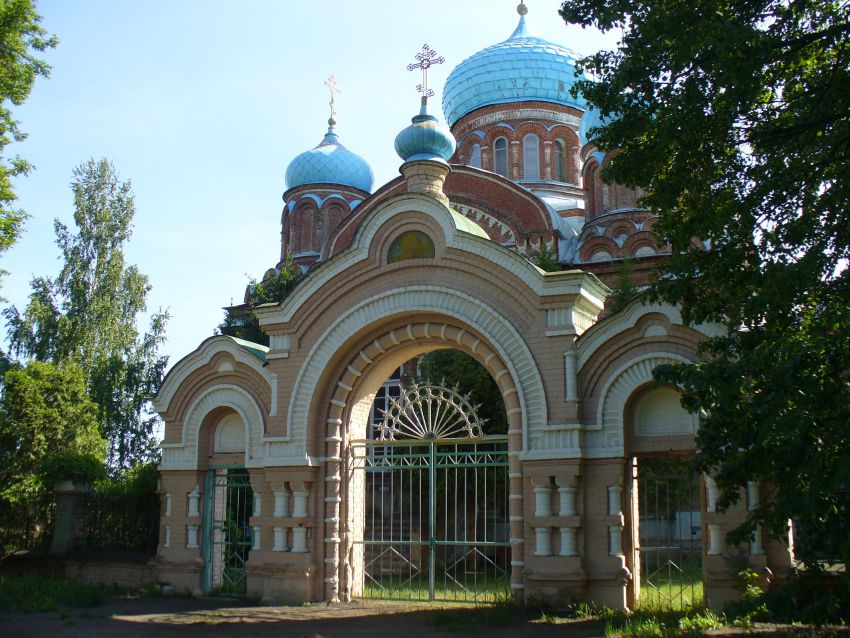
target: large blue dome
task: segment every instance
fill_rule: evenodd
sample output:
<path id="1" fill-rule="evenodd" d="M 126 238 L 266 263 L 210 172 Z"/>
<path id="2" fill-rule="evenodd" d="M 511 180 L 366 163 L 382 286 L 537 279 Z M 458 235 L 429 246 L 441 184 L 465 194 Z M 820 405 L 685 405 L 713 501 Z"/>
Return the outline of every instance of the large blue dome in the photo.
<path id="1" fill-rule="evenodd" d="M 518 101 L 544 101 L 585 109 L 586 105 L 580 95 L 576 100 L 570 94 L 570 89 L 577 78 L 574 65 L 579 56 L 568 48 L 531 35 L 526 24 L 524 12 L 521 12 L 519 24 L 513 34 L 505 41 L 486 48 L 468 58 L 457 66 L 448 77 L 443 94 L 443 110 L 449 126 L 453 126 L 461 117 L 481 107 Z"/>
<path id="2" fill-rule="evenodd" d="M 329 183 L 350 186 L 370 192 L 374 181 L 372 170 L 365 160 L 342 145 L 334 129 L 335 122 L 331 119 L 328 130 L 323 140 L 318 146 L 295 157 L 286 169 L 285 180 L 287 189 L 307 184 Z"/>

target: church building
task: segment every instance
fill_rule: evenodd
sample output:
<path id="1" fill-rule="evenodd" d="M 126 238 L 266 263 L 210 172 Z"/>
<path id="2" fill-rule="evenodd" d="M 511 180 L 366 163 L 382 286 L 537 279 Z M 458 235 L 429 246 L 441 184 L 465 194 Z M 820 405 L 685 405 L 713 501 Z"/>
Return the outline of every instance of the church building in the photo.
<path id="1" fill-rule="evenodd" d="M 162 512 L 157 560 L 159 579 L 194 593 L 248 594 L 269 601 L 346 601 L 362 597 L 428 600 L 592 602 L 621 610 L 651 603 L 670 608 L 704 600 L 714 608 L 735 596 L 733 573 L 747 565 L 768 579 L 785 577 L 793 561 L 789 544 L 756 533 L 748 545 L 728 546 L 725 538 L 762 496 L 762 488 L 753 481 L 738 508 L 721 515 L 715 511 L 717 491 L 710 477 L 693 475 L 688 467 L 699 417 L 682 410 L 676 388 L 654 384 L 652 370 L 662 364 L 696 361 L 698 344 L 717 328 L 685 326 L 676 307 L 635 302 L 613 309 L 611 299 L 626 262 L 638 286 L 666 250 L 653 235 L 654 214 L 640 208 L 641 190 L 603 182 L 599 174 L 611 157 L 593 144 L 600 116 L 572 92 L 577 55 L 566 47 L 534 36 L 521 2 L 517 26 L 505 19 L 506 39 L 473 54 L 454 68 L 443 89 L 442 122 L 429 100 L 426 74 L 420 104 L 401 105 L 396 150 L 400 157 L 400 177 L 376 187 L 368 162 L 344 146 L 333 115 L 319 145 L 293 158 L 287 169 L 277 269 L 290 257 L 304 276 L 281 302 L 259 303 L 249 289 L 245 299 L 270 339 L 269 347 L 222 335 L 208 338 L 170 370 L 154 402 L 166 425 L 160 469 Z M 463 351 L 485 368 L 499 388 L 507 417 L 507 433 L 491 434 L 464 391 L 430 380 L 398 381 L 399 366 L 441 348 Z M 427 45 L 411 66 L 424 71 L 442 61 Z"/>

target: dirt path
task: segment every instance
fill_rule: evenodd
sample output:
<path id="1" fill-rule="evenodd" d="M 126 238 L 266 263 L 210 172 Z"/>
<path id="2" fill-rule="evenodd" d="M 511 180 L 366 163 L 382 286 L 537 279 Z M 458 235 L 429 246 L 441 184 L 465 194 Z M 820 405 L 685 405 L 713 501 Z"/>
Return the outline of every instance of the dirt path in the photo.
<path id="1" fill-rule="evenodd" d="M 51 638 L 132 638 L 146 636 L 262 637 L 267 636 L 301 638 L 359 638 L 385 636 L 404 638 L 485 635 L 489 638 L 516 638 L 528 636 L 535 638 L 593 638 L 602 635 L 603 629 L 599 622 L 546 623 L 519 615 L 505 618 L 503 610 L 498 617 L 487 617 L 488 611 L 468 607 L 438 608 L 422 605 L 368 602 L 330 607 L 324 604 L 295 607 L 235 607 L 234 602 L 216 599 L 149 598 L 114 599 L 103 606 L 60 613 L 22 614 L 0 613 L 0 636 L 7 638 L 46 637 Z"/>

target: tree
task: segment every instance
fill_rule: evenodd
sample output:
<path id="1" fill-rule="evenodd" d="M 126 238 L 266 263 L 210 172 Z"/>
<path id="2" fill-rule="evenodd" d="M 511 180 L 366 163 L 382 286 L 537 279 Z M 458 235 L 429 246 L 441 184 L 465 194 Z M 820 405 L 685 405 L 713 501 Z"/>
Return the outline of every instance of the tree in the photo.
<path id="1" fill-rule="evenodd" d="M 25 212 L 11 207 L 16 199 L 12 183 L 14 178 L 28 173 L 32 166 L 19 156 L 8 158 L 4 156 L 5 149 L 10 143 L 22 141 L 25 137 L 13 115 L 10 105 L 19 106 L 28 98 L 37 76 L 49 77 L 50 66 L 36 56 L 36 52 L 42 52 L 57 45 L 58 41 L 55 36 L 49 36 L 39 24 L 41 17 L 37 14 L 32 0 L 6 0 L 0 3 L 0 101 L 0 254 L 9 249 L 19 236 L 25 216 Z"/>
<path id="2" fill-rule="evenodd" d="M 475 359 L 463 352 L 452 349 L 442 349 L 429 352 L 421 356 L 418 363 L 419 373 L 422 378 L 438 383 L 442 382 L 451 387 L 457 387 L 461 394 L 470 394 L 470 403 L 478 406 L 477 411 L 480 418 L 486 419 L 485 428 L 487 434 L 507 434 L 507 417 L 501 392 L 489 372 Z"/>
<path id="3" fill-rule="evenodd" d="M 263 345 L 269 346 L 269 338 L 259 323 L 258 319 L 251 310 L 252 306 L 267 303 L 280 303 L 285 299 L 304 276 L 287 251 L 282 262 L 267 271 L 259 283 L 252 277 L 246 290 L 244 305 L 225 308 L 225 316 L 223 322 L 217 326 L 216 333 L 235 337 Z"/>
<path id="4" fill-rule="evenodd" d="M 576 87 L 607 121 L 591 132 L 602 149 L 618 149 L 603 177 L 630 186 L 643 186 L 647 193 L 643 203 L 660 215 L 655 229 L 672 250 L 653 280 L 649 297 L 681 305 L 686 323 L 715 322 L 726 326 L 725 334 L 703 343 L 698 364 L 665 367 L 656 377 L 681 385 L 685 407 L 706 414 L 696 438 L 700 467 L 715 476 L 722 493 L 719 506 L 724 509 L 739 499 L 745 481 L 762 480 L 770 491 L 734 538 L 745 539 L 758 521 L 781 536 L 790 517 L 797 522 L 797 556 L 813 565 L 820 557 L 850 561 L 850 273 L 847 266 L 850 251 L 850 5 L 844 0 L 700 0 L 673 0 L 662 4 L 633 0 L 567 0 L 560 11 L 567 21 L 603 29 L 623 28 L 623 37 L 616 50 L 600 52 L 581 63 L 599 81 L 580 80 Z"/>
<path id="5" fill-rule="evenodd" d="M 156 448 L 153 431 L 156 421 L 147 408 L 149 398 L 156 393 L 168 359 L 158 354 L 168 316 L 163 310 L 153 313 L 148 331 L 140 336 L 136 326 L 140 315 L 146 312 L 146 297 L 151 288 L 147 277 L 134 266 L 125 266 L 124 246 L 131 236 L 131 225 L 135 210 L 130 183 L 120 181 L 112 164 L 105 159 L 88 161 L 74 170 L 75 233 L 57 220 L 54 227 L 65 264 L 56 279 L 40 277 L 33 280 L 29 302 L 23 313 L 12 307 L 4 312 L 9 325 L 11 349 L 15 354 L 58 363 L 69 360 L 77 362 L 85 372 L 90 395 L 100 408 L 101 431 L 110 443 L 109 462 L 113 468 L 127 467 L 132 462 L 151 458 Z"/>
<path id="6" fill-rule="evenodd" d="M 6 523 L 0 526 L 0 544 L 26 545 L 34 538 L 36 527 L 45 528 L 49 521 L 48 515 L 52 488 L 57 481 L 66 479 L 91 480 L 104 473 L 106 443 L 99 433 L 98 407 L 88 397 L 84 372 L 76 363 L 68 362 L 58 365 L 32 361 L 22 368 L 13 368 L 4 374 L 0 407 L 0 519 Z"/>

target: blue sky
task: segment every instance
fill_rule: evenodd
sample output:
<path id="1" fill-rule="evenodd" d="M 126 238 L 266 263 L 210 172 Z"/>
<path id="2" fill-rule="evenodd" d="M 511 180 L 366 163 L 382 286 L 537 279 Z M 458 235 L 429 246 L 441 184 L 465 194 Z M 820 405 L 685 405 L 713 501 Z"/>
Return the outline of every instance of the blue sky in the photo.
<path id="1" fill-rule="evenodd" d="M 51 79 L 39 79 L 28 101 L 14 111 L 29 139 L 8 149 L 35 164 L 36 172 L 15 182 L 20 206 L 31 215 L 21 240 L 0 262 L 10 274 L 3 279 L 2 295 L 21 308 L 26 302 L 32 276 L 57 274 L 60 266 L 53 230 L 54 217 L 72 225 L 73 203 L 69 186 L 73 167 L 91 157 L 112 159 L 121 177 L 132 181 L 136 199 L 134 233 L 126 254 L 151 280 L 150 308 L 167 308 L 171 314 L 164 351 L 174 364 L 209 336 L 223 316 L 221 307 L 241 300 L 249 275 L 258 276 L 277 262 L 285 167 L 295 155 L 318 144 L 326 129 L 328 93 L 323 81 L 334 73 L 343 91 L 336 99 L 338 131 L 342 143 L 371 163 L 376 187 L 397 176 L 400 161 L 392 149 L 395 136 L 419 110 L 416 86 L 422 77 L 405 69 L 425 42 L 446 58 L 446 64 L 432 69 L 428 84 L 435 89 L 432 112 L 440 115 L 441 87 L 454 66 L 478 50 L 508 37 L 517 24 L 516 0 L 431 0 L 427 2 L 321 0 L 228 2 L 216 0 L 42 0 L 37 4 L 46 29 L 60 38 L 59 46 L 44 56 L 53 67 Z M 556 14 L 560 0 L 528 0 L 529 24 L 536 34 L 585 54 L 613 46 L 617 36 L 565 25 Z"/>

